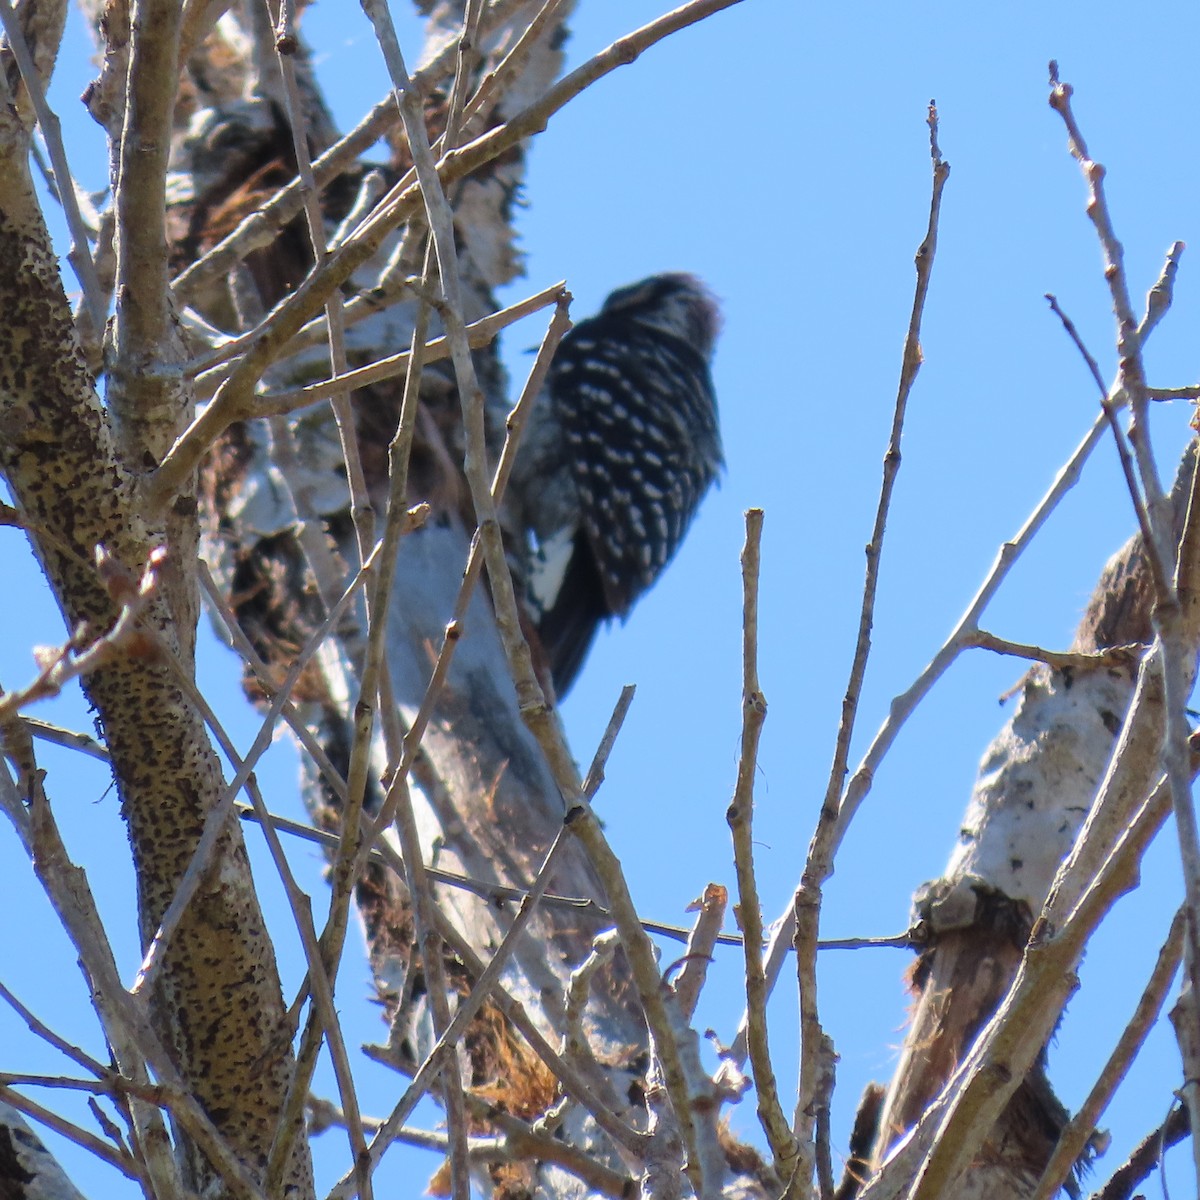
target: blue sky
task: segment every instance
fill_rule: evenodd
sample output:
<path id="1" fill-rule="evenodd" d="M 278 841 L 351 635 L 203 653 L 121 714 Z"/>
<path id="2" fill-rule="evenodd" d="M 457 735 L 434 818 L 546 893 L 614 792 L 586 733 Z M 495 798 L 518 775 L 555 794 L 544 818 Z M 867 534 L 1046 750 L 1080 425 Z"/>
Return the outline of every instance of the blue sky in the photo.
<path id="1" fill-rule="evenodd" d="M 748 0 L 609 76 L 556 118 L 533 148 L 520 227 L 528 272 L 506 299 L 566 278 L 584 316 L 614 287 L 661 269 L 694 270 L 721 298 L 726 319 L 715 368 L 728 466 L 674 565 L 628 621 L 600 639 L 563 713 L 577 758 L 588 760 L 623 683 L 639 689 L 597 803 L 645 915 L 677 923 L 708 880 L 734 880 L 725 812 L 735 775 L 740 715 L 740 552 L 745 507 L 765 508 L 760 675 L 770 705 L 758 777 L 757 852 L 766 917 L 782 912 L 798 876 L 824 787 L 857 618 L 863 566 L 912 294 L 912 255 L 926 228 L 930 171 L 924 106 L 938 100 L 942 151 L 952 166 L 898 486 L 885 551 L 874 643 L 852 762 L 965 607 L 1003 540 L 1015 532 L 1095 416 L 1095 387 L 1042 297 L 1054 291 L 1109 376 L 1115 364 L 1111 312 L 1079 173 L 1046 98 L 1046 60 L 1058 58 L 1093 155 L 1108 167 L 1108 194 L 1135 296 L 1143 297 L 1173 239 L 1200 244 L 1200 123 L 1195 119 L 1194 60 L 1200 12 L 1176 2 L 1128 10 L 1110 3 L 976 5 L 851 3 L 823 6 Z M 828 936 L 899 933 L 914 889 L 940 872 L 951 850 L 980 755 L 1007 715 L 997 700 L 1020 676 L 1020 665 L 978 652 L 956 666 L 906 728 L 844 846 L 826 897 Z M 1016 640 L 1066 646 L 1102 563 L 1134 527 L 1112 451 L 1105 445 L 988 612 L 985 627 Z M 1051 1058 L 1051 1075 L 1068 1105 L 1081 1098 L 1132 1009 L 1181 893 L 1169 829 L 1152 852 L 1143 883 L 1093 946 Z M 840 1054 L 834 1145 L 842 1149 L 862 1084 L 889 1076 L 904 1024 L 903 952 L 828 953 L 821 961 L 821 1005 Z M 5 982 L 54 1027 L 99 1049 L 75 964 L 9 836 L 0 832 L 0 896 L 21 915 L 0 940 Z M 128 975 L 137 961 L 131 880 L 116 800 L 103 771 L 48 753 L 49 791 L 110 917 Z M 387 87 L 371 36 L 357 6 L 317 0 L 304 22 L 339 123 L 347 128 Z M 14 688 L 32 674 L 31 644 L 61 640 L 61 626 L 20 537 L 0 529 L 14 631 L 0 646 L 0 683 Z M 1158 1029 L 1106 1120 L 1115 1140 L 1098 1177 L 1167 1112 L 1180 1073 L 1168 1028 Z M 1152 384 L 1195 383 L 1200 288 L 1185 252 L 1174 309 L 1147 349 Z M 91 187 L 103 183 L 104 152 L 76 97 L 91 74 L 82 32 L 73 30 L 56 87 L 73 163 Z M 667 4 L 584 2 L 568 49 L 574 63 L 667 9 Z M 206 637 L 201 673 L 243 747 L 255 734 L 232 657 Z M 739 956 L 727 950 L 711 973 L 699 1020 L 729 1040 L 740 1014 Z M 347 960 L 339 992 L 352 1043 L 384 1039 L 364 965 Z M 795 1079 L 795 991 L 785 978 L 771 1012 L 785 1098 Z M 1 1011 L 6 1070 L 62 1071 Z M 1181 404 L 1152 414 L 1164 475 L 1173 473 L 1191 412 Z M 282 743 L 261 775 L 273 806 L 294 814 L 294 759 Z M 385 1175 L 411 1195 L 437 1161 L 394 1151 Z M 506 338 L 506 360 L 518 382 L 541 330 L 533 323 Z M 383 1112 L 397 1081 L 366 1063 L 368 1111 Z M 38 714 L 89 729 L 82 702 L 69 696 Z M 289 981 L 304 969 L 283 915 L 275 920 Z M 320 899 L 320 857 L 302 847 L 295 854 Z M 319 1144 L 326 1179 L 343 1147 L 328 1133 Z M 401 26 L 410 63 L 419 56 L 419 26 Z M 733 1117 L 743 1133 L 754 1127 L 749 1101 Z M 103 1177 L 84 1165 L 80 1184 Z"/>

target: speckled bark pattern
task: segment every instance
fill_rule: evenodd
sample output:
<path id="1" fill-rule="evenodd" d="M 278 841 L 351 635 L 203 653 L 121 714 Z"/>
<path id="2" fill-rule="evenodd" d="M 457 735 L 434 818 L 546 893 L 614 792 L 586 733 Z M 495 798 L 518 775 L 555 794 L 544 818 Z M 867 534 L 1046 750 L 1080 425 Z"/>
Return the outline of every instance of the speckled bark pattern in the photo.
<path id="1" fill-rule="evenodd" d="M 84 620 L 98 633 L 112 626 L 116 609 L 96 578 L 90 556 L 102 542 L 131 573 L 139 573 L 158 537 L 139 520 L 133 481 L 116 466 L 107 421 L 79 352 L 54 256 L 25 178 L 10 164 L 0 189 L 0 371 L 0 465 L 21 511 L 41 533 L 37 546 L 69 626 Z M 283 1032 L 284 1009 L 272 950 L 255 897 L 240 832 L 231 826 L 217 852 L 214 869 L 175 937 L 155 1006 L 156 1023 L 179 1068 L 214 1121 L 248 1165 L 264 1163 L 290 1066 L 290 1041 Z M 111 754 L 137 867 L 142 940 L 151 935 L 172 896 L 201 829 L 204 814 L 221 793 L 221 771 L 200 719 L 161 660 L 129 655 L 112 662 L 85 682 Z M 289 1174 L 297 1196 L 312 1195 L 311 1170 L 303 1138 Z M 212 1178 L 202 1161 L 191 1157 L 192 1186 L 202 1187 Z M 161 603 L 150 619 L 165 630 L 172 616 Z"/>

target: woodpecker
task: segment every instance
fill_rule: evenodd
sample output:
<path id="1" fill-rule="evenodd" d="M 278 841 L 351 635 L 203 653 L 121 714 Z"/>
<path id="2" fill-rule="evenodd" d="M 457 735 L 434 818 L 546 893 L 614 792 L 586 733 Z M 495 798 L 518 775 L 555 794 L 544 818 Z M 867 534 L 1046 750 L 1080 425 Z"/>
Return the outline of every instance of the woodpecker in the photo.
<path id="1" fill-rule="evenodd" d="M 614 617 L 625 619 L 638 598 L 654 583 L 677 550 L 701 500 L 723 466 L 716 400 L 709 368 L 721 319 L 715 299 L 698 279 L 685 273 L 658 274 L 612 292 L 597 315 L 578 324 L 562 339 L 534 411 L 514 476 L 520 522 L 528 540 L 524 553 L 527 602 L 557 695 L 561 698 L 573 683 L 600 624 Z"/>

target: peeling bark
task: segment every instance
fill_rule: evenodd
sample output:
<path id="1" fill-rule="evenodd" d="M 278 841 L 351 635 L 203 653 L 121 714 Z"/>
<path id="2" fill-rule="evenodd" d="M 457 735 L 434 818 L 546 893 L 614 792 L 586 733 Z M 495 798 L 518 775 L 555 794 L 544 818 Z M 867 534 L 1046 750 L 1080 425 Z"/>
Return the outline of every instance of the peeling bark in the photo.
<path id="1" fill-rule="evenodd" d="M 1125 798 L 1124 816 L 1114 814 L 1109 823 L 1119 831 L 1157 777 L 1164 716 L 1153 679 L 1138 680 L 1153 639 L 1151 608 L 1154 600 L 1141 535 L 1133 537 L 1106 565 L 1071 647 L 1078 653 L 1113 652 L 1092 667 L 1034 668 L 1024 679 L 1016 711 L 985 754 L 956 849 L 943 876 L 918 891 L 913 910 L 924 944 L 910 977 L 916 999 L 912 1022 L 885 1100 L 872 1160 L 875 1170 L 941 1094 L 1004 999 L 1022 963 L 1032 927 L 1103 786 Z M 1018 1200 L 1028 1195 L 1044 1169 L 1068 1115 L 1048 1084 L 1043 1050 L 1032 1072 L 1021 1082 L 960 1188 L 959 1195 Z M 1180 535 L 1192 496 L 1195 446 L 1185 452 L 1172 496 L 1176 538 Z M 1096 869 L 1110 842 L 1098 827 L 1089 861 Z M 1137 692 L 1137 729 L 1124 729 L 1121 755 L 1116 746 Z M 1090 875 L 1084 869 L 1072 895 Z"/>

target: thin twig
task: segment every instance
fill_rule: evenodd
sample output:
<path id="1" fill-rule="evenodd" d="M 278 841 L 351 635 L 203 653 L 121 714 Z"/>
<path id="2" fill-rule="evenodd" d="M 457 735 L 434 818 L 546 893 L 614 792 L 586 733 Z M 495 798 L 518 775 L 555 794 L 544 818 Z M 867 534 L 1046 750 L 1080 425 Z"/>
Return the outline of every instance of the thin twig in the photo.
<path id="1" fill-rule="evenodd" d="M 283 0 L 279 5 L 280 25 L 275 44 L 284 86 L 284 95 L 306 219 L 306 226 L 317 268 L 328 258 L 326 231 L 310 155 L 307 122 L 301 97 L 293 52 L 297 39 L 291 25 L 291 0 Z M 365 560 L 375 539 L 374 522 L 355 430 L 355 418 L 348 389 L 338 389 L 329 397 L 338 430 L 351 500 L 351 515 L 357 537 L 359 561 Z M 328 297 L 325 305 L 331 373 L 335 378 L 347 372 L 346 333 L 341 292 L 336 289 Z M 352 1133 L 355 1114 L 350 1113 Z"/>
<path id="2" fill-rule="evenodd" d="M 462 116 L 464 124 L 487 111 L 502 94 L 503 85 L 523 66 L 538 41 L 551 27 L 551 22 L 557 19 L 568 0 L 545 0 L 542 7 L 528 24 L 497 66 L 482 79 L 477 90 L 465 106 Z"/>
<path id="3" fill-rule="evenodd" d="M 147 1182 L 139 1165 L 125 1152 L 111 1146 L 96 1135 L 24 1096 L 5 1083 L 0 1083 L 0 1101 L 41 1123 L 130 1178 L 143 1183 Z M 8 1169 L 15 1169 L 13 1163 Z"/>
<path id="4" fill-rule="evenodd" d="M 1067 493 L 1076 485 L 1089 458 L 1102 439 L 1108 423 L 1102 413 L 1095 420 L 1017 533 L 1001 544 L 991 568 L 950 634 L 910 686 L 891 700 L 888 713 L 844 790 L 838 810 L 835 850 L 870 790 L 878 770 L 912 713 L 975 635 L 981 617 L 1011 571 Z M 1168 309 L 1182 243 L 1175 243 L 1169 252 L 1161 274 L 1150 293 L 1139 331 L 1143 342 Z M 791 902 L 773 926 L 765 964 L 768 981 L 773 985 L 796 936 L 794 906 Z M 739 1064 L 745 1060 L 744 1037 L 740 1028 L 733 1050 Z M 1109 391 L 1119 393 L 1118 383 Z"/>
<path id="5" fill-rule="evenodd" d="M 819 1067 L 818 1084 L 816 1091 L 818 1105 L 814 1122 L 814 1154 L 819 1193 L 823 1200 L 834 1200 L 836 1185 L 833 1173 L 833 1156 L 831 1118 L 832 1099 L 836 1084 L 836 1065 L 838 1058 L 832 1037 L 823 1031 L 818 1063 Z M 794 1188 L 790 1186 L 789 1190 L 794 1195 Z"/>
<path id="6" fill-rule="evenodd" d="M 607 762 L 636 693 L 636 685 L 623 685 L 621 692 L 585 777 L 582 791 L 589 800 L 594 798 L 605 778 L 605 770 Z"/>
<path id="7" fill-rule="evenodd" d="M 267 665 L 260 658 L 239 624 L 236 616 L 213 579 L 207 563 L 202 558 L 198 565 L 200 585 L 212 613 L 221 619 L 230 645 L 251 673 L 265 696 L 271 699 L 277 695 L 280 688 Z M 322 779 L 338 799 L 344 803 L 346 792 L 345 779 L 329 759 L 321 744 L 308 728 L 301 715 L 289 700 L 284 702 L 280 712 L 292 733 L 316 766 Z"/>
<path id="8" fill-rule="evenodd" d="M 1144 646 L 1131 644 L 1109 647 L 1093 652 L 1070 651 L 1066 652 L 1048 650 L 1040 646 L 1017 642 L 999 637 L 985 630 L 976 629 L 964 638 L 964 645 L 985 649 L 995 653 L 1041 663 L 1060 671 L 1094 669 L 1104 666 L 1130 662 L 1144 651 Z"/>
<path id="9" fill-rule="evenodd" d="M 82 1050 L 51 1030 L 8 989 L 4 984 L 0 981 L 0 997 L 13 1008 L 33 1033 L 99 1079 L 105 1078 L 112 1069 L 100 1063 Z"/>
<path id="10" fill-rule="evenodd" d="M 584 1017 L 597 973 L 610 964 L 620 945 L 620 936 L 615 929 L 609 928 L 593 938 L 591 950 L 584 960 L 570 972 L 566 987 L 563 1019 L 564 1031 L 560 1047 L 563 1056 L 576 1064 L 587 1074 L 594 1078 L 602 1078 L 602 1072 L 588 1039 L 584 1024 Z"/>
<path id="11" fill-rule="evenodd" d="M 488 1164 L 514 1162 L 532 1159 L 556 1164 L 577 1177 L 599 1194 L 618 1200 L 628 1200 L 635 1190 L 635 1184 L 629 1177 L 608 1169 L 584 1152 L 548 1132 L 544 1132 L 498 1107 L 468 1092 L 464 1098 L 478 1120 L 500 1130 L 500 1137 L 475 1136 L 468 1139 L 467 1147 L 471 1163 Z M 449 1140 L 444 1133 L 405 1126 L 396 1133 L 395 1140 L 408 1145 L 443 1153 L 448 1150 Z M 312 1133 L 320 1133 L 329 1125 L 343 1123 L 342 1114 L 330 1102 L 310 1097 L 307 1105 Z M 379 1130 L 383 1123 L 379 1118 L 364 1118 L 364 1125 L 371 1131 Z"/>
<path id="12" fill-rule="evenodd" d="M 833 870 L 833 860 L 846 822 L 853 813 L 843 788 L 859 699 L 868 659 L 883 540 L 901 456 L 901 443 L 908 399 L 922 360 L 920 340 L 921 323 L 935 259 L 942 195 L 951 169 L 939 150 L 937 108 L 932 102 L 928 108 L 932 186 L 927 232 L 915 255 L 916 285 L 903 354 L 899 383 L 873 531 L 866 550 L 867 564 L 857 640 L 826 791 L 793 908 L 801 1016 L 801 1063 L 794 1128 L 802 1148 L 803 1170 L 799 1187 L 806 1188 L 812 1176 L 815 1116 L 830 1100 L 819 1095 L 821 1079 L 833 1077 L 820 1066 L 825 1056 L 825 1034 L 819 1019 L 816 966 L 822 888 Z"/>
<path id="13" fill-rule="evenodd" d="M 1074 1165 L 1085 1151 L 1096 1125 L 1156 1021 L 1178 968 L 1182 954 L 1186 915 L 1180 910 L 1175 917 L 1136 1009 L 1085 1101 L 1063 1130 L 1030 1200 L 1053 1200 Z"/>
<path id="14" fill-rule="evenodd" d="M 324 999 L 331 996 L 341 958 L 341 943 L 353 880 L 349 869 L 356 856 L 360 832 L 359 819 L 367 784 L 366 760 L 371 736 L 381 657 L 379 645 L 386 622 L 375 618 L 373 591 L 367 587 L 364 607 L 367 613 L 368 651 L 354 714 L 354 734 L 347 777 L 347 796 L 344 806 L 344 838 L 335 857 L 329 913 L 318 949 L 309 964 L 309 980 L 318 1001 L 310 1012 L 287 1101 L 279 1116 L 266 1174 L 267 1188 L 277 1187 L 292 1153 L 292 1140 L 303 1127 L 296 1110 L 309 1088 L 310 1073 L 314 1067 L 321 1023 L 330 1037 L 336 1017 Z M 279 27 L 274 40 L 311 248 L 317 270 L 328 258 L 325 225 L 309 151 L 308 130 L 292 52 L 296 46 L 290 4 L 285 0 L 278 5 Z M 374 518 L 363 469 L 349 391 L 339 387 L 330 397 L 344 461 L 359 561 L 366 563 L 374 537 Z M 348 1064 L 337 1073 L 360 1197 L 372 1200 L 373 1192 L 358 1101 Z M 344 375 L 347 368 L 346 335 L 340 290 L 329 293 L 325 305 L 331 375 Z M 390 575 L 392 564 L 384 547 L 378 562 L 381 573 Z"/>
<path id="15" fill-rule="evenodd" d="M 91 255 L 88 232 L 80 210 L 73 176 L 69 167 L 58 117 L 47 102 L 38 73 L 18 19 L 9 0 L 0 0 L 0 19 L 8 46 L 14 57 L 42 133 L 51 162 L 57 195 L 66 221 L 71 240 L 67 256 L 79 281 L 94 339 L 101 336 L 105 326 L 106 306 L 95 263 Z"/>
<path id="16" fill-rule="evenodd" d="M 420 836 L 405 772 L 396 772 L 393 782 L 396 786 L 395 826 L 399 832 L 414 920 L 415 938 L 430 985 L 430 1004 L 435 1038 L 440 1038 L 450 1025 L 449 991 L 443 959 L 445 945 L 437 927 L 437 904 L 429 873 L 425 871 Z M 389 446 L 389 487 L 387 500 L 385 540 L 390 544 L 397 517 L 407 506 L 409 468 L 418 412 L 431 306 L 421 298 L 417 308 L 397 430 Z M 442 1091 L 448 1126 L 452 1191 L 457 1200 L 468 1200 L 470 1189 L 467 1114 L 457 1048 L 451 1045 L 443 1054 Z M 402 738 L 395 702 L 381 692 L 389 765 L 400 757 Z M 391 588 L 380 588 L 373 600 L 377 619 L 385 619 Z M 425 291 L 431 288 L 435 279 L 431 249 L 427 242 L 422 280 Z M 383 674 L 380 685 L 390 693 L 390 680 Z M 463 38 L 469 33 L 464 20 Z"/>
<path id="17" fill-rule="evenodd" d="M 1111 399 L 1095 359 L 1088 350 L 1070 317 L 1063 311 L 1054 295 L 1047 292 L 1045 298 L 1084 359 L 1100 393 L 1102 411 L 1113 437 L 1122 471 L 1146 549 L 1145 560 L 1150 571 L 1156 594 L 1161 596 L 1167 593 L 1165 566 L 1153 548 L 1155 543 L 1148 511 L 1140 490 L 1132 456 L 1117 417 L 1116 407 Z"/>
<path id="18" fill-rule="evenodd" d="M 393 378 L 407 372 L 411 358 L 411 350 L 405 350 L 339 376 L 287 391 L 266 391 L 255 396 L 253 416 L 285 415 L 327 398 L 339 390 L 355 390 Z M 471 350 L 486 348 L 509 325 L 558 302 L 566 292 L 565 283 L 559 282 L 528 298 L 466 326 L 466 332 Z M 423 361 L 427 364 L 449 358 L 450 351 L 447 337 L 441 336 L 423 344 Z"/>
<path id="19" fill-rule="evenodd" d="M 459 145 L 463 119 L 463 113 L 469 81 L 477 68 L 480 58 L 477 42 L 483 4 L 480 0 L 465 0 L 456 66 L 447 101 L 444 130 L 438 145 L 439 156 Z"/>
<path id="20" fill-rule="evenodd" d="M 166 452 L 189 401 L 174 358 L 182 353 L 182 343 L 175 333 L 168 293 L 169 252 L 166 225 L 166 186 L 178 76 L 178 61 L 182 7 L 176 0 L 131 0 L 129 62 L 114 200 L 117 250 L 114 318 L 106 400 L 115 417 L 121 456 L 126 464 L 143 471 L 147 455 L 155 462 Z"/>
<path id="21" fill-rule="evenodd" d="M 437 905 L 429 873 L 425 868 L 420 834 L 408 784 L 408 770 L 394 770 L 384 809 L 394 814 L 393 824 L 398 832 L 414 922 L 414 939 L 427 978 L 429 1002 L 435 1039 L 440 1039 L 450 1025 L 449 987 L 444 964 L 444 944 L 436 923 Z M 430 307 L 422 298 L 417 305 L 397 430 L 389 446 L 388 491 L 385 518 L 384 551 L 388 574 L 372 596 L 372 617 L 385 627 L 403 515 L 407 506 L 409 465 L 418 412 Z M 469 1200 L 470 1170 L 467 1148 L 468 1126 L 458 1052 L 452 1044 L 442 1053 L 441 1089 L 448 1125 L 452 1192 L 456 1200 Z M 390 766 L 401 757 L 400 719 L 390 695 L 390 683 L 385 670 L 380 675 L 380 703 Z M 427 291 L 434 281 L 432 257 L 427 246 L 422 283 Z M 363 846 L 371 845 L 374 827 L 366 829 Z M 360 876 L 366 865 L 360 859 L 355 869 Z M 431 685 L 426 694 L 440 689 Z"/>
<path id="22" fill-rule="evenodd" d="M 110 761 L 110 756 L 106 748 L 94 738 L 87 734 L 65 728 L 43 720 L 26 716 L 21 719 L 31 736 L 67 749 L 75 750 L 87 756 L 103 761 Z"/>
<path id="23" fill-rule="evenodd" d="M 1174 388 L 1162 388 L 1146 387 L 1146 399 L 1152 401 L 1165 401 L 1182 400 L 1195 401 L 1200 400 L 1200 384 Z"/>
<path id="24" fill-rule="evenodd" d="M 1192 586 L 1182 561 L 1176 562 L 1170 502 L 1161 485 L 1149 438 L 1145 369 L 1142 357 L 1142 334 L 1134 317 L 1121 247 L 1114 230 L 1104 187 L 1105 168 L 1091 158 L 1071 105 L 1073 88 L 1059 79 L 1057 64 L 1050 62 L 1050 103 L 1068 129 L 1070 151 L 1079 163 L 1089 187 L 1087 213 L 1095 227 L 1105 257 L 1105 272 L 1117 321 L 1118 379 L 1131 407 L 1130 436 L 1146 510 L 1145 556 L 1156 588 L 1152 620 L 1162 648 L 1161 661 L 1165 722 L 1161 760 L 1170 785 L 1184 878 L 1188 919 L 1185 956 L 1186 989 L 1200 1003 L 1200 833 L 1192 800 L 1186 706 L 1195 672 L 1194 649 L 1181 603 L 1180 588 Z M 1194 1038 L 1179 1039 L 1184 1061 L 1184 1091 L 1191 1122 L 1194 1173 L 1200 1187 L 1200 1047 Z"/>
<path id="25" fill-rule="evenodd" d="M 724 919 L 728 896 L 727 888 L 711 882 L 705 888 L 703 896 L 690 907 L 697 909 L 699 914 L 689 937 L 680 972 L 673 986 L 684 1020 L 691 1020 L 707 975 L 708 966 L 712 959 L 712 952 L 720 939 L 719 931 Z"/>
<path id="26" fill-rule="evenodd" d="M 1131 409 L 1132 419 L 1130 437 L 1137 457 L 1138 472 L 1152 517 L 1156 508 L 1161 512 L 1164 495 L 1145 430 L 1146 419 L 1145 374 L 1141 356 L 1142 335 L 1134 314 L 1124 264 L 1123 249 L 1116 235 L 1108 208 L 1104 186 L 1105 168 L 1091 158 L 1071 106 L 1072 86 L 1059 81 L 1057 63 L 1050 63 L 1050 105 L 1061 117 L 1068 131 L 1070 152 L 1078 161 L 1089 187 L 1089 200 L 1086 210 L 1095 227 L 1105 258 L 1104 276 L 1108 284 L 1117 321 L 1117 347 L 1119 358 L 1119 380 Z M 1151 543 L 1165 564 L 1170 558 L 1166 529 L 1155 529 L 1157 541 Z"/>
<path id="27" fill-rule="evenodd" d="M 1138 1186 L 1156 1168 L 1161 1168 L 1164 1151 L 1177 1144 L 1189 1133 L 1189 1119 L 1185 1104 L 1174 1105 L 1166 1121 L 1141 1140 L 1104 1186 L 1093 1193 L 1089 1200 L 1129 1200 Z"/>
<path id="28" fill-rule="evenodd" d="M 434 1036 L 440 1043 L 451 1023 L 443 945 L 435 917 L 436 904 L 431 880 L 425 870 L 419 832 L 406 779 L 402 777 L 399 786 L 399 802 L 396 808 L 395 826 L 398 830 L 415 925 L 414 943 L 420 954 L 421 964 L 428 981 L 428 993 Z M 467 1157 L 467 1129 L 461 1074 L 455 1043 L 446 1042 L 436 1061 L 440 1068 L 443 1102 L 447 1112 L 452 1187 L 456 1200 L 465 1200 L 464 1188 L 469 1195 L 469 1163 Z"/>
<path id="29" fill-rule="evenodd" d="M 735 791 L 726 815 L 732 836 L 739 901 L 737 912 L 744 939 L 745 978 L 747 1002 L 747 1044 L 756 1087 L 758 1117 L 772 1151 L 776 1176 L 784 1181 L 791 1178 L 797 1167 L 798 1147 L 779 1100 L 769 1043 L 766 1010 L 767 992 L 762 962 L 763 925 L 753 861 L 753 826 L 754 782 L 758 767 L 758 746 L 768 707 L 758 680 L 758 596 L 763 510 L 754 508 L 745 512 L 746 539 L 741 558 L 743 582 L 743 666 L 741 746 Z"/>
<path id="30" fill-rule="evenodd" d="M 138 621 L 161 588 L 161 574 L 167 559 L 166 552 L 160 549 L 151 552 L 140 580 L 134 581 L 101 545 L 96 550 L 96 572 L 112 599 L 119 607 L 117 619 L 107 633 L 96 637 L 82 625 L 62 646 L 50 649 L 40 647 L 35 654 L 41 668 L 34 680 L 19 691 L 5 693 L 0 700 L 0 726 L 14 716 L 25 706 L 38 700 L 57 695 L 68 682 L 98 669 L 114 656 L 141 642 L 144 637 Z"/>

